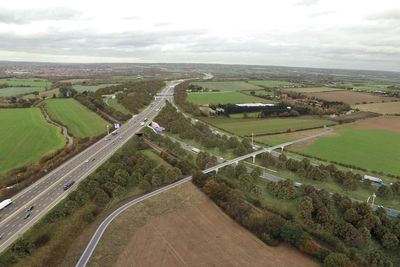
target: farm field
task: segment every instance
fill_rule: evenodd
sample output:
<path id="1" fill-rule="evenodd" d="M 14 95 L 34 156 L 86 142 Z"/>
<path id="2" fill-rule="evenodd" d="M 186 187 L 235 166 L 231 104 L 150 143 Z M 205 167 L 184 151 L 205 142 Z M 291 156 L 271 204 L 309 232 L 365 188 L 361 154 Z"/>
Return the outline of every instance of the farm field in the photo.
<path id="1" fill-rule="evenodd" d="M 350 105 L 354 105 L 364 103 L 362 102 L 368 103 L 383 102 L 381 101 L 389 102 L 393 100 L 399 100 L 393 97 L 387 97 L 369 94 L 369 93 L 358 92 L 348 91 L 334 91 L 332 92 L 322 92 L 306 93 L 306 95 L 310 97 L 314 97 L 322 99 L 329 101 L 340 101 L 346 103 Z"/>
<path id="2" fill-rule="evenodd" d="M 321 92 L 339 91 L 342 91 L 343 89 L 336 88 L 324 87 L 311 87 L 309 88 L 292 88 L 282 89 L 285 91 L 290 91 L 302 93 L 306 93 Z"/>
<path id="3" fill-rule="evenodd" d="M 74 89 L 79 92 L 89 91 L 94 92 L 98 90 L 99 89 L 111 86 L 117 84 L 108 84 L 90 85 L 80 85 L 76 84 L 78 85 L 73 85 L 73 89 Z"/>
<path id="4" fill-rule="evenodd" d="M 299 131 L 289 133 L 285 133 L 272 135 L 263 135 L 254 137 L 255 141 L 269 145 L 276 145 L 281 143 L 288 142 L 298 139 L 318 134 L 323 132 L 327 130 L 323 128 L 317 128 L 319 129 L 314 129 Z"/>
<path id="5" fill-rule="evenodd" d="M 319 266 L 305 255 L 295 249 L 285 245 L 274 247 L 269 247 L 231 219 L 191 183 L 187 183 L 169 191 L 147 200 L 129 209 L 114 220 L 106 231 L 90 260 L 88 266 Z"/>
<path id="6" fill-rule="evenodd" d="M 323 159 L 357 166 L 369 170 L 380 171 L 391 174 L 400 175 L 400 166 L 398 163 L 400 159 L 400 126 L 400 118 L 392 117 L 391 118 L 377 117 L 337 128 L 334 135 L 322 137 L 311 143 L 295 145 L 292 149 L 308 155 L 315 156 Z M 395 122 L 397 119 L 397 124 L 391 125 L 387 123 L 390 121 Z"/>
<path id="7" fill-rule="evenodd" d="M 252 84 L 242 81 L 231 81 L 227 82 L 193 82 L 192 84 L 196 85 L 201 86 L 204 88 L 207 88 L 211 90 L 228 91 L 252 90 L 261 89 L 263 89 L 262 88 L 256 85 Z"/>
<path id="8" fill-rule="evenodd" d="M 324 119 L 315 118 L 280 118 L 258 119 L 243 119 L 225 118 L 219 117 L 221 118 L 203 118 L 204 121 L 228 132 L 243 136 L 248 136 L 252 134 L 257 135 L 269 134 L 286 132 L 290 129 L 292 131 L 307 129 L 326 126 L 331 125 L 335 125 L 336 123 L 332 121 Z"/>
<path id="9" fill-rule="evenodd" d="M 10 86 L 11 87 L 33 87 L 50 88 L 52 84 L 53 83 L 49 81 L 44 79 L 25 79 L 7 78 L 3 78 L 5 79 L 0 79 L 0 84 L 6 84 Z"/>
<path id="10" fill-rule="evenodd" d="M 354 106 L 354 108 L 356 108 L 362 111 L 366 111 L 384 114 L 400 114 L 400 102 L 398 101 L 396 102 L 374 103 L 370 104 L 363 104 Z"/>
<path id="11" fill-rule="evenodd" d="M 12 169 L 24 166 L 25 165 L 37 162 L 44 156 L 55 151 L 62 148 L 66 142 L 59 128 L 46 122 L 39 108 L 21 108 L 19 109 L 0 109 L 0 173 L 2 174 Z"/>
<path id="12" fill-rule="evenodd" d="M 346 83 L 342 84 L 338 84 L 338 86 L 344 86 L 355 89 L 355 90 L 370 91 L 388 91 L 392 90 L 388 88 L 389 84 L 370 83 Z"/>
<path id="13" fill-rule="evenodd" d="M 250 80 L 249 83 L 252 84 L 259 86 L 268 87 L 277 87 L 292 86 L 296 85 L 296 83 L 288 82 L 289 81 L 277 80 Z"/>
<path id="14" fill-rule="evenodd" d="M 52 98 L 55 93 L 56 97 L 59 93 L 59 89 L 55 88 L 57 89 L 53 89 L 39 92 L 39 94 L 37 95 L 32 94 L 28 94 L 23 96 L 24 99 L 32 99 L 45 97 L 46 98 Z"/>
<path id="15" fill-rule="evenodd" d="M 46 89 L 43 87 L 7 87 L 3 88 L 0 88 L 0 97 L 6 97 L 15 96 L 23 94 L 31 93 L 36 91 L 41 92 L 42 92 Z"/>
<path id="16" fill-rule="evenodd" d="M 226 104 L 233 103 L 231 104 L 238 103 L 271 103 L 273 102 L 262 98 L 255 97 L 250 95 L 239 92 L 202 92 L 200 93 L 188 93 L 188 101 L 192 102 L 196 104 Z"/>
<path id="17" fill-rule="evenodd" d="M 52 119 L 62 123 L 63 125 L 67 126 L 69 132 L 74 136 L 80 138 L 95 136 L 99 135 L 105 132 L 106 128 L 107 122 L 99 116 L 82 105 L 74 99 L 47 99 L 45 105 L 45 107 Z"/>
<path id="18" fill-rule="evenodd" d="M 131 112 L 122 105 L 123 104 L 118 103 L 117 99 L 110 99 L 108 100 L 107 101 L 107 105 L 108 105 L 116 110 L 121 112 L 125 114 L 131 114 Z"/>

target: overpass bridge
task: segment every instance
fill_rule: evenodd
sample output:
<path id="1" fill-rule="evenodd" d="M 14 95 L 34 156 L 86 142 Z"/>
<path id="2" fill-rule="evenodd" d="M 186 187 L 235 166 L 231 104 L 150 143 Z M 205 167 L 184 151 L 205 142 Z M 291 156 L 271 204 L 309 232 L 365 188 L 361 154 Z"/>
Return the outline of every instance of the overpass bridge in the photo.
<path id="1" fill-rule="evenodd" d="M 264 153 L 270 153 L 274 150 L 279 149 L 283 150 L 285 147 L 298 143 L 310 140 L 326 134 L 332 132 L 331 128 L 329 130 L 322 132 L 318 134 L 302 138 L 292 141 L 284 143 L 274 146 L 260 149 L 251 153 L 241 156 L 231 160 L 229 160 L 217 165 L 204 170 L 203 169 L 203 173 L 208 173 L 213 171 L 218 172 L 219 169 L 229 165 L 236 164 L 237 164 L 241 161 L 251 158 L 253 159 L 253 163 L 255 163 L 255 159 L 257 155 Z"/>

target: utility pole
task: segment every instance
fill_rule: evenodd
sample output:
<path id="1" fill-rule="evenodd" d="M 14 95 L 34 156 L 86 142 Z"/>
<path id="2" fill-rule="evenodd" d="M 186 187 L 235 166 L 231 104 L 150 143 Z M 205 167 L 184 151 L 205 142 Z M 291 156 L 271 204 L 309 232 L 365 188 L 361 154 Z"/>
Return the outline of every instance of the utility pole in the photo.
<path id="1" fill-rule="evenodd" d="M 254 145 L 254 133 L 252 131 L 252 148 Z"/>

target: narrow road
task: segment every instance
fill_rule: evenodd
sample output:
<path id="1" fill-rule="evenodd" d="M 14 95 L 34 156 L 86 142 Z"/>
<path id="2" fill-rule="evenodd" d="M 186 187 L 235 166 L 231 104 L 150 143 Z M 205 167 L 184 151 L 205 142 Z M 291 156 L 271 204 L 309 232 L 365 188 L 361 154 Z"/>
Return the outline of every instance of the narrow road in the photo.
<path id="1" fill-rule="evenodd" d="M 46 107 L 45 109 L 44 104 L 43 102 L 40 106 L 40 108 L 47 122 L 56 126 L 60 128 L 61 128 L 64 138 L 66 138 L 67 142 L 67 147 L 71 146 L 73 143 L 73 137 L 68 134 L 68 131 L 66 127 L 52 120 L 48 113 L 47 112 Z"/>

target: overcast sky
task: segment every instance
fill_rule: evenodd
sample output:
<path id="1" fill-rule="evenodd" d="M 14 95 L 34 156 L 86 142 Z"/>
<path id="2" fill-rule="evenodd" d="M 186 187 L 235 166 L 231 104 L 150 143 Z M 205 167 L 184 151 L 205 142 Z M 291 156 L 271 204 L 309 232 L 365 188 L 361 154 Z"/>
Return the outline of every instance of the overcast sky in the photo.
<path id="1" fill-rule="evenodd" d="M 166 0 L 162 1 L 148 0 L 110 0 L 106 1 L 72 0 L 65 1 L 55 0 L 34 1 L 30 0 L 0 1 L 0 60 L 48 61 L 57 62 L 182 62 L 277 65 L 315 67 L 368 69 L 400 71 L 400 0 L 395 0 L 239 0 Z"/>

